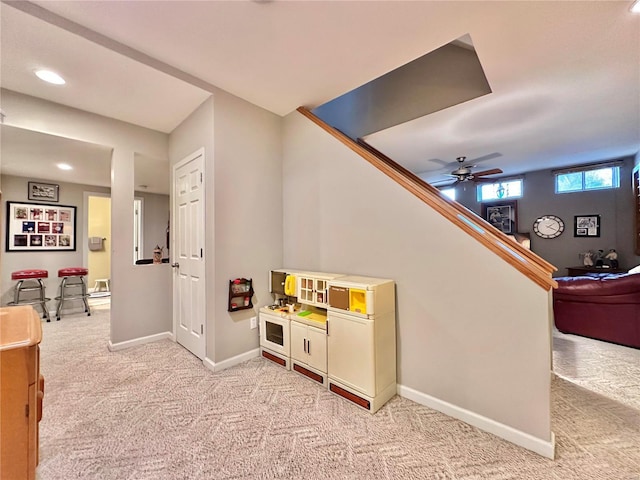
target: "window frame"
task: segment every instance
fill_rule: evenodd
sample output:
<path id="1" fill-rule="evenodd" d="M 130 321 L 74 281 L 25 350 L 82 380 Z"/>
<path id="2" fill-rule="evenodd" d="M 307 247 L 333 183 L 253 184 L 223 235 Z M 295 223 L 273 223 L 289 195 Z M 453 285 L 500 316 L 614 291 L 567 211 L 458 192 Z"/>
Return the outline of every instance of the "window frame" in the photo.
<path id="1" fill-rule="evenodd" d="M 600 164 L 591 166 L 575 167 L 570 169 L 554 171 L 554 194 L 564 194 L 580 192 L 585 192 L 607 190 L 620 188 L 620 164 L 610 164 Z M 586 175 L 589 172 L 611 169 L 611 186 L 602 186 L 594 187 L 587 186 Z M 581 177 L 581 188 L 568 190 L 559 190 L 558 182 L 560 177 L 566 175 L 575 174 L 579 173 Z"/>
<path id="2" fill-rule="evenodd" d="M 486 202 L 490 202 L 519 199 L 524 197 L 524 177 L 511 177 L 498 180 L 492 183 L 478 183 L 476 186 L 476 200 L 480 203 Z M 483 198 L 482 193 L 483 188 L 489 185 L 494 186 L 502 184 L 514 183 L 519 181 L 520 185 L 520 194 L 516 195 L 506 195 L 502 197 L 491 197 Z"/>

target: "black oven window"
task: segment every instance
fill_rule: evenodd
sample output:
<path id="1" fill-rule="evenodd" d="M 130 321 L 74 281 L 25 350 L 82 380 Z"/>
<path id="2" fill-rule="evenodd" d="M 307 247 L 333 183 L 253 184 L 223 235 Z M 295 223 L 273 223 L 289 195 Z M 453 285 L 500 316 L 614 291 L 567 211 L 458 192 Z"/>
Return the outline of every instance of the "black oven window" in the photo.
<path id="1" fill-rule="evenodd" d="M 283 327 L 284 326 L 269 322 L 266 322 L 266 337 L 267 341 L 283 346 L 284 342 L 283 333 Z"/>

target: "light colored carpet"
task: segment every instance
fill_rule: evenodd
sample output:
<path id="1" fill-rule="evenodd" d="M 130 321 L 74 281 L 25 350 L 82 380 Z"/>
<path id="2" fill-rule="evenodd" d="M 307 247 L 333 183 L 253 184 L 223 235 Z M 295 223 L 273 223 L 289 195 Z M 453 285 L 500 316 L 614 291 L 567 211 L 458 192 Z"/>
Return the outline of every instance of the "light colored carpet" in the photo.
<path id="1" fill-rule="evenodd" d="M 91 318 L 81 314 L 64 316 L 60 322 L 43 323 L 41 367 L 46 379 L 43 419 L 41 423 L 39 480 L 108 479 L 120 480 L 205 479 L 556 479 L 640 480 L 639 351 L 622 347 L 600 354 L 596 345 L 586 359 L 583 352 L 585 339 L 562 336 L 555 358 L 565 378 L 556 377 L 553 382 L 553 428 L 557 436 L 557 460 L 548 460 L 454 419 L 397 396 L 372 416 L 304 378 L 259 358 L 215 374 L 204 367 L 200 361 L 178 345 L 167 340 L 116 352 L 107 351 L 109 303 L 94 306 Z M 581 366 L 571 365 L 571 355 L 592 372 L 583 374 Z M 572 368 L 580 370 L 579 382 L 569 381 Z M 602 388 L 596 383 L 608 373 Z"/>

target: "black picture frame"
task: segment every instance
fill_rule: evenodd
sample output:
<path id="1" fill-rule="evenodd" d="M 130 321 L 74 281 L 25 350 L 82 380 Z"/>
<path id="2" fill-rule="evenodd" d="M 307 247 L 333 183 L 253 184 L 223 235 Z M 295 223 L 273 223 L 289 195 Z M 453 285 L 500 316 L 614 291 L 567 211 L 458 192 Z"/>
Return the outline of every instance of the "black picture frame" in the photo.
<path id="1" fill-rule="evenodd" d="M 517 200 L 512 200 L 510 201 L 502 201 L 486 203 L 482 203 L 482 218 L 506 234 L 510 235 L 514 234 L 518 231 L 517 220 Z"/>
<path id="2" fill-rule="evenodd" d="M 34 201 L 59 202 L 59 185 L 39 182 L 34 182 L 30 181 L 28 184 L 28 199 Z"/>
<path id="3" fill-rule="evenodd" d="M 56 205 L 26 202 L 7 201 L 5 251 L 10 252 L 75 251 L 76 247 L 76 223 L 77 207 L 65 205 Z"/>
<path id="4" fill-rule="evenodd" d="M 600 215 L 594 214 L 590 214 L 588 215 L 578 215 L 574 216 L 574 237 L 600 237 L 601 231 L 601 220 Z"/>

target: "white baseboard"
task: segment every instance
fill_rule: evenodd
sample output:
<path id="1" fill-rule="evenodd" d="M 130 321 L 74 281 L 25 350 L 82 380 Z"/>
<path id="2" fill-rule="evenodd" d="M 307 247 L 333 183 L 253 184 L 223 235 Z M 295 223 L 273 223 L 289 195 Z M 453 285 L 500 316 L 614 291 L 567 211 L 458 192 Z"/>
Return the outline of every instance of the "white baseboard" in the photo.
<path id="1" fill-rule="evenodd" d="M 172 339 L 172 332 L 163 332 L 161 333 L 152 335 L 138 338 L 122 342 L 114 343 L 113 344 L 110 340 L 108 344 L 108 349 L 111 351 L 117 351 L 132 347 L 141 345 L 165 339 Z"/>
<path id="2" fill-rule="evenodd" d="M 465 422 L 482 430 L 493 434 L 510 442 L 539 454 L 547 458 L 555 459 L 555 435 L 551 431 L 551 441 L 546 441 L 504 424 L 436 398 L 402 385 L 398 385 L 398 395 L 411 400 L 428 407 Z"/>
<path id="3" fill-rule="evenodd" d="M 231 367 L 244 362 L 251 359 L 259 356 L 261 351 L 257 348 L 244 353 L 230 358 L 217 363 L 207 357 L 203 360 L 203 364 L 212 371 L 217 372 Z"/>

